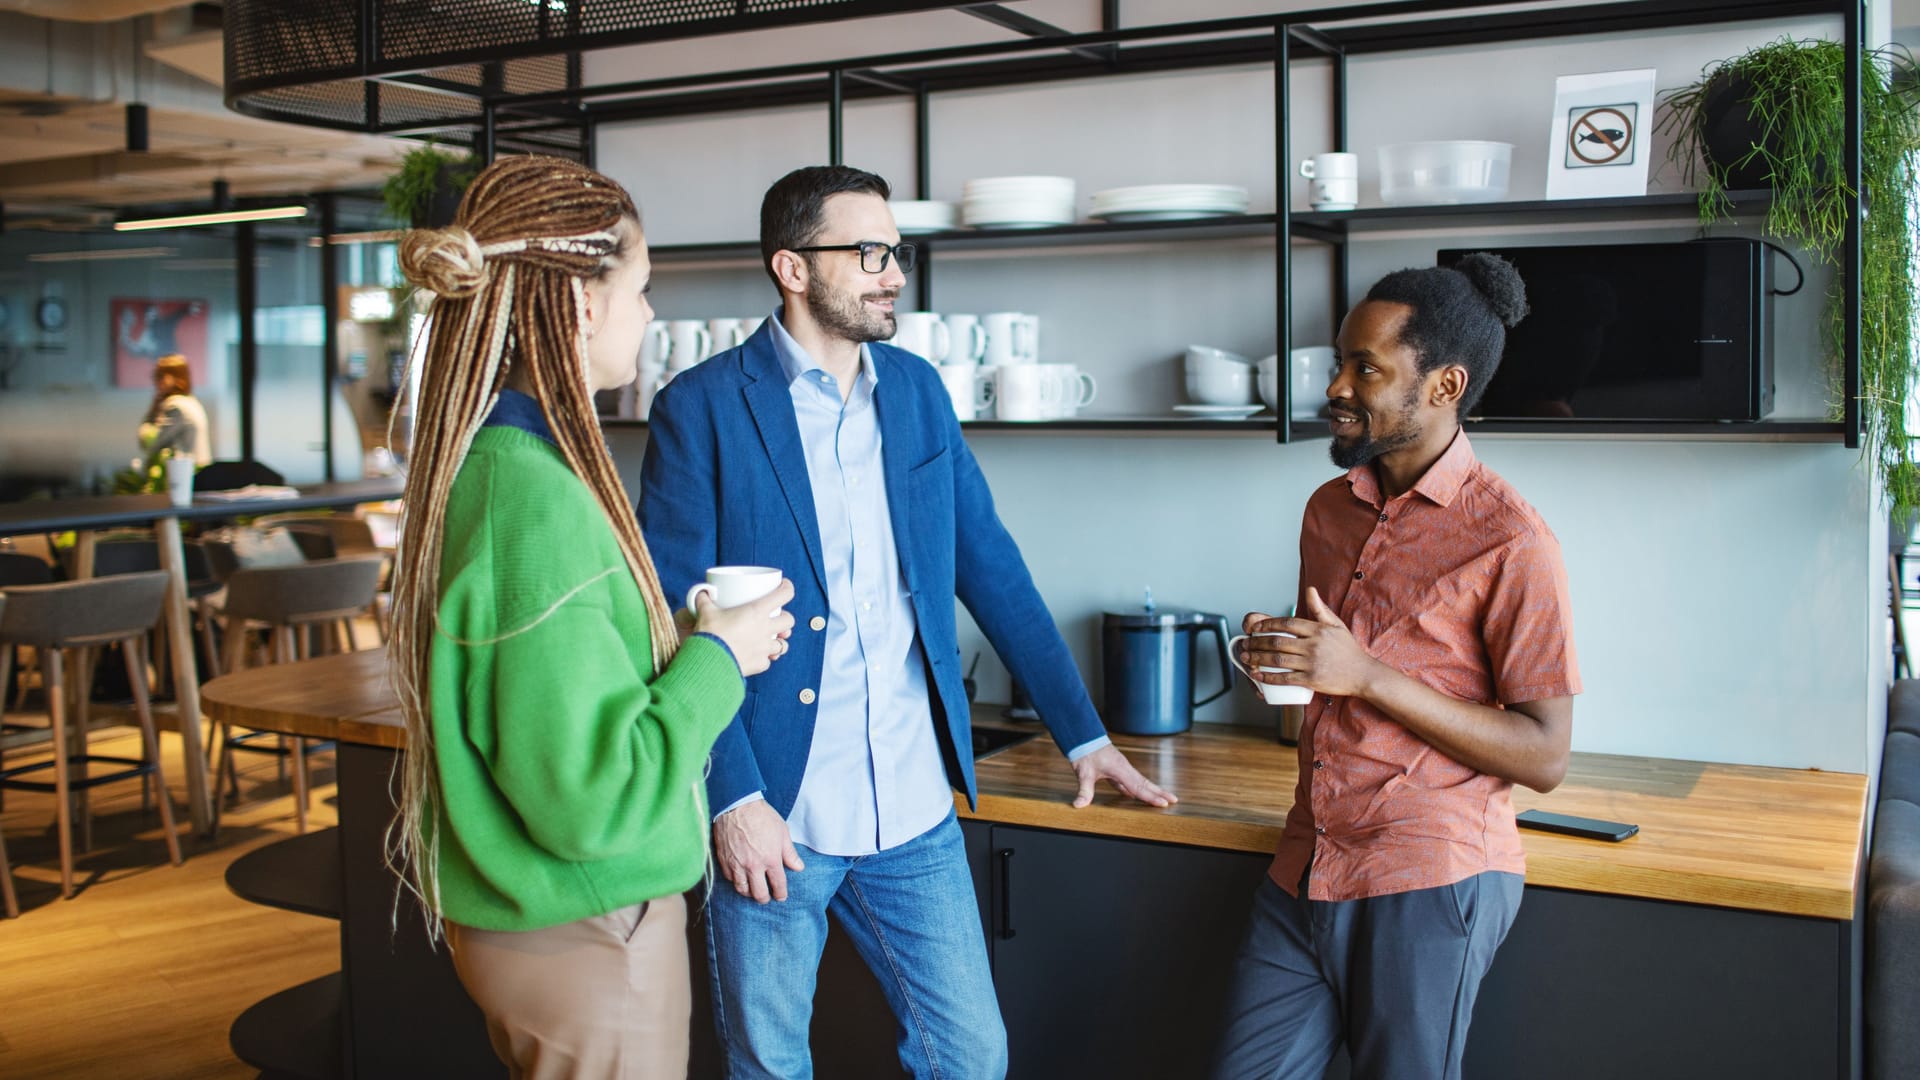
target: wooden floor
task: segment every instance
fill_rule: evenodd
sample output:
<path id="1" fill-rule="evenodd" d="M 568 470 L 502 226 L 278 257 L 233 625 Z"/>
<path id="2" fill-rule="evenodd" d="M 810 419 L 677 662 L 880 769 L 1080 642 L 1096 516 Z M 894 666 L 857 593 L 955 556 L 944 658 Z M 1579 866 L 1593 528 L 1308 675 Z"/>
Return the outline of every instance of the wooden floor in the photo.
<path id="1" fill-rule="evenodd" d="M 240 755 L 242 803 L 228 808 L 217 843 L 188 835 L 178 736 L 163 732 L 161 739 L 186 861 L 180 868 L 169 865 L 156 813 L 141 813 L 139 780 L 94 789 L 94 851 L 77 858 L 75 898 L 62 901 L 52 796 L 7 791 L 0 819 L 23 913 L 18 920 L 0 919 L 0 1078 L 253 1078 L 260 1074 L 232 1056 L 227 1027 L 243 1009 L 270 994 L 340 968 L 337 922 L 258 906 L 235 898 L 224 885 L 223 871 L 238 855 L 295 833 L 291 787 L 278 781 L 273 757 Z M 333 755 L 315 756 L 311 828 L 335 825 Z M 138 756 L 138 739 L 131 732 L 95 737 L 98 752 Z M 7 754 L 7 765 L 23 764 L 36 755 L 24 750 Z"/>

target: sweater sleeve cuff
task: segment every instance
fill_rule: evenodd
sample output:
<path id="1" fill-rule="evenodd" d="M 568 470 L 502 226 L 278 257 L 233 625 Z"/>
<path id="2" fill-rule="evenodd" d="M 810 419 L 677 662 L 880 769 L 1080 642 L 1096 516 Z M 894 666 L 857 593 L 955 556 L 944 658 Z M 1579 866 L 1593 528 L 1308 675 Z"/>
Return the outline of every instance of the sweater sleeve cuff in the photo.
<path id="1" fill-rule="evenodd" d="M 732 652 L 731 648 L 718 636 L 708 632 L 695 632 L 689 640 L 693 638 L 701 638 L 712 642 L 725 652 L 728 658 L 734 661 L 737 669 L 739 667 L 737 659 Z"/>

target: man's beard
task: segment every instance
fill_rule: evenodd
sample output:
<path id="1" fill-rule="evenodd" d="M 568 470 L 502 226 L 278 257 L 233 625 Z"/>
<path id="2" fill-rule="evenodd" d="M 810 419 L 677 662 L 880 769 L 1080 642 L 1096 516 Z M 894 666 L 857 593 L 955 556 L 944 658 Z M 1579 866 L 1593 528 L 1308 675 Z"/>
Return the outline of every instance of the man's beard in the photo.
<path id="1" fill-rule="evenodd" d="M 891 312 L 878 313 L 867 310 L 864 301 L 869 297 L 896 298 L 897 292 L 885 290 L 863 295 L 853 295 L 843 299 L 828 291 L 826 284 L 817 275 L 809 280 L 805 294 L 809 312 L 815 322 L 825 330 L 847 341 L 861 343 L 888 340 L 896 334 L 897 321 Z"/>
<path id="2" fill-rule="evenodd" d="M 1329 446 L 1329 456 L 1336 466 L 1343 469 L 1351 469 L 1370 462 L 1384 454 L 1415 444 L 1421 436 L 1408 421 L 1421 388 L 1417 384 L 1406 398 L 1397 418 L 1400 422 L 1395 429 L 1377 437 L 1372 433 L 1377 414 L 1368 411 L 1362 418 L 1364 432 L 1358 440 L 1344 444 L 1336 437 Z"/>

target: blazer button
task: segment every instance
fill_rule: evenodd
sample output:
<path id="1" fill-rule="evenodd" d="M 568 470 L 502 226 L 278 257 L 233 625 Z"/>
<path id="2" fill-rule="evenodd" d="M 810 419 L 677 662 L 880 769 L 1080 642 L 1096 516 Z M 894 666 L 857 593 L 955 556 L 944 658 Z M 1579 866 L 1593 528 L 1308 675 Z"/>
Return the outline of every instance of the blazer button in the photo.
<path id="1" fill-rule="evenodd" d="M 815 700 L 816 696 L 814 690 L 810 689 L 803 689 L 798 693 L 799 701 L 804 705 L 811 705 Z"/>
<path id="2" fill-rule="evenodd" d="M 821 631 L 825 629 L 826 625 L 826 620 L 821 616 L 815 615 L 809 622 L 809 627 L 814 631 Z"/>

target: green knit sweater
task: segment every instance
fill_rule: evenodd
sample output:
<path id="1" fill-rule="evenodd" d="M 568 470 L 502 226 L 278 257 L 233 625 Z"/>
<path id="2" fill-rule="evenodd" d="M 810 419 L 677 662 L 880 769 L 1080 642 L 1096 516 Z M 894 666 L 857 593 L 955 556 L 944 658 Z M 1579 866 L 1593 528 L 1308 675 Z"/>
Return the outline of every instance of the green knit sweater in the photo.
<path id="1" fill-rule="evenodd" d="M 438 828 L 441 915 L 454 923 L 489 930 L 534 930 L 590 917 L 690 888 L 702 877 L 709 831 L 702 781 L 711 746 L 743 702 L 741 671 L 723 646 L 705 637 L 690 638 L 659 677 L 652 677 L 647 608 L 601 509 L 555 447 L 534 434 L 501 425 L 480 430 L 450 493 L 441 568 L 439 626 L 430 653 L 430 713 L 440 780 Z"/>

